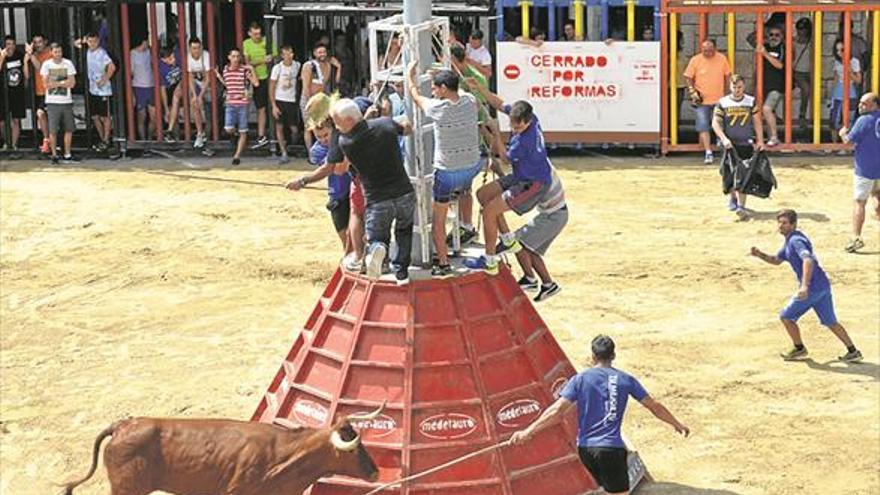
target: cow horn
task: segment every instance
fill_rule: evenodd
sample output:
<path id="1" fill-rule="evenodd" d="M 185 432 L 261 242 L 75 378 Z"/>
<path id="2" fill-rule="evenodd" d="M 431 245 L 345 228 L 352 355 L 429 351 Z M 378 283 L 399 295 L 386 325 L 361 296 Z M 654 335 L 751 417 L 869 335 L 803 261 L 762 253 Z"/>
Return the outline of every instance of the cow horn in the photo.
<path id="1" fill-rule="evenodd" d="M 352 414 L 347 416 L 346 420 L 350 422 L 359 421 L 370 421 L 375 419 L 381 414 L 385 407 L 387 401 L 383 401 L 379 408 L 374 411 L 370 413 L 364 414 Z"/>
<path id="2" fill-rule="evenodd" d="M 274 418 L 272 423 L 277 426 L 278 426 L 292 430 L 297 430 L 302 429 L 302 426 L 287 419 L 283 418 Z"/>
<path id="3" fill-rule="evenodd" d="M 337 449 L 344 452 L 352 452 L 357 448 L 360 443 L 360 438 L 358 434 L 352 440 L 348 441 L 343 440 L 340 435 L 338 431 L 334 430 L 331 434 L 330 440 L 333 446 Z"/>

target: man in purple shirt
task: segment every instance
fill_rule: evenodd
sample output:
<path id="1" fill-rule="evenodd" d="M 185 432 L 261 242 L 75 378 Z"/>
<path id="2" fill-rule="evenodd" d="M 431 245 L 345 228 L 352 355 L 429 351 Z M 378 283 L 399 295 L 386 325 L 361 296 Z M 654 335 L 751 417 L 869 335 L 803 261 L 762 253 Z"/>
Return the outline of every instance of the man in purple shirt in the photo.
<path id="1" fill-rule="evenodd" d="M 875 214 L 880 220 L 880 112 L 878 95 L 874 93 L 866 93 L 861 99 L 858 106 L 858 110 L 861 115 L 851 130 L 844 127 L 840 131 L 840 136 L 845 143 L 854 143 L 855 147 L 854 162 L 854 205 L 852 223 L 853 237 L 844 249 L 848 252 L 855 253 L 865 245 L 861 235 L 865 217 L 865 210 L 868 198 L 873 195 L 877 202 L 875 209 Z"/>
<path id="2" fill-rule="evenodd" d="M 514 254 L 520 250 L 521 246 L 506 224 L 504 213 L 510 209 L 519 215 L 523 215 L 533 209 L 542 199 L 549 189 L 552 182 L 551 163 L 548 156 L 540 123 L 530 104 L 521 100 L 508 105 L 497 95 L 471 79 L 466 81 L 470 87 L 478 89 L 490 105 L 509 116 L 511 132 L 505 156 L 501 158 L 510 164 L 513 173 L 505 175 L 496 169 L 501 178 L 483 186 L 476 193 L 483 210 L 485 257 L 469 267 L 484 268 L 489 275 L 498 274 L 498 257 L 495 252 L 500 230 L 508 233 L 501 236 L 507 252 Z"/>
<path id="3" fill-rule="evenodd" d="M 799 289 L 780 314 L 780 318 L 795 347 L 780 355 L 787 361 L 803 359 L 809 354 L 803 343 L 797 321 L 804 314 L 811 309 L 816 312 L 822 324 L 830 329 L 847 348 L 847 353 L 837 359 L 847 362 L 858 362 L 862 360 L 862 355 L 852 342 L 845 329 L 837 320 L 834 310 L 830 282 L 827 276 L 820 266 L 809 239 L 801 232 L 797 230 L 797 213 L 789 209 L 778 212 L 777 217 L 779 231 L 785 238 L 785 243 L 774 257 L 764 253 L 756 247 L 752 247 L 750 254 L 769 264 L 777 265 L 787 261 L 795 273 L 799 283 Z"/>
<path id="4" fill-rule="evenodd" d="M 510 439 L 511 444 L 522 444 L 532 438 L 538 431 L 559 421 L 573 406 L 577 406 L 578 422 L 578 450 L 581 461 L 596 481 L 608 495 L 627 495 L 630 489 L 627 465 L 627 449 L 620 432 L 629 397 L 633 397 L 659 419 L 671 425 L 679 433 L 687 437 L 690 432 L 689 428 L 677 420 L 673 414 L 659 402 L 651 398 L 636 378 L 613 367 L 612 362 L 615 358 L 615 344 L 609 336 L 598 335 L 591 342 L 593 366 L 570 379 L 555 402 L 535 421 L 525 429 L 514 433 Z"/>

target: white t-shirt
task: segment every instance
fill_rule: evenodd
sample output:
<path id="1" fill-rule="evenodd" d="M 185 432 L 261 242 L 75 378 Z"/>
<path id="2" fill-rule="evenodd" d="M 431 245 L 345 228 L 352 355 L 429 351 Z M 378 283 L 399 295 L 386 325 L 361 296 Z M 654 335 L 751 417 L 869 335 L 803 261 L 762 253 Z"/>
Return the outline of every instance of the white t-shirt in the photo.
<path id="1" fill-rule="evenodd" d="M 65 58 L 58 64 L 51 58 L 43 62 L 40 69 L 40 73 L 41 77 L 48 76 L 50 81 L 60 82 L 66 81 L 68 77 L 76 74 L 76 69 L 72 62 Z M 62 87 L 47 89 L 45 97 L 45 104 L 73 104 L 70 88 Z"/>
<path id="2" fill-rule="evenodd" d="M 472 59 L 480 64 L 484 66 L 490 66 L 492 63 L 492 57 L 488 49 L 485 45 L 481 45 L 479 48 L 475 49 L 468 43 L 466 51 L 466 56 Z"/>
<path id="3" fill-rule="evenodd" d="M 190 52 L 187 55 L 187 72 L 194 75 L 193 76 L 198 84 L 202 84 L 208 72 L 212 69 L 210 56 L 208 51 L 203 50 L 199 60 L 195 60 Z"/>
<path id="4" fill-rule="evenodd" d="M 283 62 L 277 63 L 272 69 L 270 77 L 271 81 L 276 81 L 276 85 L 275 100 L 293 103 L 296 101 L 296 85 L 300 70 L 301 64 L 294 60 L 290 66 L 285 65 Z"/>

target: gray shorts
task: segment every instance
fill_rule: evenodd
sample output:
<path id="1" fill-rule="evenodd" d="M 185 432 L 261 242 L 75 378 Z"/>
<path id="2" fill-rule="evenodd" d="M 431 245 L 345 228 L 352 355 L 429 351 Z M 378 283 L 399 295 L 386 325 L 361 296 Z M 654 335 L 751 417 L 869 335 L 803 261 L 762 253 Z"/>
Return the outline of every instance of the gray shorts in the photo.
<path id="1" fill-rule="evenodd" d="M 544 256 L 551 244 L 561 232 L 567 223 L 569 215 L 567 206 L 563 206 L 562 208 L 551 213 L 540 213 L 529 222 L 516 231 L 516 236 L 522 244 L 530 251 L 542 256 Z"/>
<path id="2" fill-rule="evenodd" d="M 72 104 L 47 104 L 46 107 L 48 122 L 49 134 L 56 134 L 62 127 L 65 133 L 72 133 L 75 129 L 74 117 Z"/>
<path id="3" fill-rule="evenodd" d="M 780 102 L 784 101 L 784 95 L 780 92 L 775 90 L 771 90 L 765 97 L 763 108 L 767 108 L 775 112 Z"/>

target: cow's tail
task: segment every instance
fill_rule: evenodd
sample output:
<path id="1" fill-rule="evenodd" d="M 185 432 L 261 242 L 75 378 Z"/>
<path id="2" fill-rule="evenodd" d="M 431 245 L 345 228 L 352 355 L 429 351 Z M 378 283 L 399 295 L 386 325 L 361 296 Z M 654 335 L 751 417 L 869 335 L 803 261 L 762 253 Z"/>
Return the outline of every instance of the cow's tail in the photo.
<path id="1" fill-rule="evenodd" d="M 115 431 L 122 421 L 117 421 L 99 433 L 94 442 L 92 457 L 92 463 L 90 469 L 86 475 L 78 480 L 68 482 L 61 485 L 64 489 L 62 493 L 64 495 L 72 495 L 73 489 L 90 479 L 96 471 L 98 462 L 99 452 L 102 442 L 108 437 L 112 436 Z"/>

